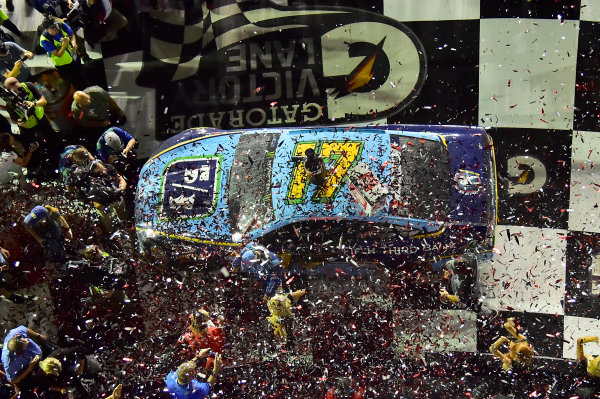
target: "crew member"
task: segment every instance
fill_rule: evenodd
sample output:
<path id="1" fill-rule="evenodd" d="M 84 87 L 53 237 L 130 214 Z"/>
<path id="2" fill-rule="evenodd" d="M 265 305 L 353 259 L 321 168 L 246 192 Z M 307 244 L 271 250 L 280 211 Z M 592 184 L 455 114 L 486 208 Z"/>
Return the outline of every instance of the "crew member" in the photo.
<path id="1" fill-rule="evenodd" d="M 34 338 L 42 342 L 46 340 L 45 336 L 34 331 L 24 326 L 20 326 L 9 331 L 4 340 L 2 351 L 2 361 L 7 379 L 15 385 L 19 385 L 36 367 L 42 355 L 42 348 L 31 338 Z"/>
<path id="2" fill-rule="evenodd" d="M 23 222 L 26 229 L 37 242 L 47 251 L 59 261 L 62 263 L 66 262 L 65 249 L 65 235 L 61 229 L 65 229 L 67 238 L 72 239 L 73 235 L 70 226 L 60 213 L 58 209 L 48 205 L 34 207 L 26 217 Z"/>
<path id="3" fill-rule="evenodd" d="M 212 373 L 205 383 L 200 382 L 194 378 L 195 371 L 197 367 L 197 362 L 201 359 L 206 358 L 210 353 L 210 348 L 205 348 L 199 352 L 198 356 L 192 360 L 181 364 L 176 370 L 169 373 L 166 378 L 166 385 L 172 397 L 176 399 L 202 399 L 206 398 L 210 395 L 218 376 L 221 364 L 221 357 L 218 353 L 215 357 Z"/>
<path id="4" fill-rule="evenodd" d="M 97 150 L 97 158 L 106 163 L 112 164 L 120 157 L 127 157 L 132 151 L 136 143 L 135 138 L 125 131 L 117 127 L 111 127 L 104 132 L 97 141 L 96 152 Z"/>
<path id="5" fill-rule="evenodd" d="M 105 90 L 98 86 L 91 86 L 82 91 L 76 91 L 73 96 L 73 101 L 71 108 L 73 119 L 81 126 L 87 128 L 107 128 L 112 125 L 120 125 L 124 124 L 126 119 L 124 113 L 111 96 Z"/>
<path id="6" fill-rule="evenodd" d="M 206 364 L 205 368 L 208 370 L 212 367 L 214 360 L 214 354 L 221 353 L 225 342 L 225 333 L 223 329 L 215 324 L 209 314 L 205 309 L 201 309 L 190 316 L 190 324 L 189 329 L 179 338 L 178 342 L 187 344 L 190 350 L 196 353 L 203 348 L 210 348 L 213 353 L 206 358 Z"/>
<path id="7" fill-rule="evenodd" d="M 533 348 L 529 344 L 526 337 L 518 332 L 513 318 L 509 318 L 507 322 L 503 325 L 506 329 L 517 341 L 513 341 L 505 336 L 500 337 L 499 339 L 490 346 L 490 352 L 494 355 L 500 358 L 503 362 L 502 366 L 504 370 L 510 370 L 515 364 L 527 366 L 529 365 L 534 354 Z M 508 344 L 509 351 L 505 353 L 500 352 L 499 347 L 504 344 Z"/>
<path id="8" fill-rule="evenodd" d="M 583 347 L 585 343 L 594 342 L 598 344 L 599 340 L 598 336 L 588 336 L 586 337 L 582 337 L 577 339 L 577 360 L 581 362 L 585 362 L 587 372 L 589 376 L 594 377 L 600 377 L 600 356 L 595 357 L 592 355 L 585 355 L 584 352 Z"/>

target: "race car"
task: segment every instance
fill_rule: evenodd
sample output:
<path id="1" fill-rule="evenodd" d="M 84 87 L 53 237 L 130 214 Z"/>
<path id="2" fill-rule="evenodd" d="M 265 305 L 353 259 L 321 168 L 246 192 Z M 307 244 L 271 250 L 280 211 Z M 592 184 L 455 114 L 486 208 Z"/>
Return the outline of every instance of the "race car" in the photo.
<path id="1" fill-rule="evenodd" d="M 386 125 L 373 127 L 317 127 L 228 131 L 199 128 L 187 130 L 165 141 L 142 168 L 136 194 L 136 226 L 141 250 L 181 255 L 188 254 L 205 259 L 232 253 L 253 240 L 266 245 L 274 252 L 291 255 L 292 263 L 339 261 L 403 262 L 412 259 L 431 261 L 470 252 L 492 251 L 494 245 L 496 218 L 496 177 L 493 145 L 486 131 L 479 127 L 419 125 Z"/>

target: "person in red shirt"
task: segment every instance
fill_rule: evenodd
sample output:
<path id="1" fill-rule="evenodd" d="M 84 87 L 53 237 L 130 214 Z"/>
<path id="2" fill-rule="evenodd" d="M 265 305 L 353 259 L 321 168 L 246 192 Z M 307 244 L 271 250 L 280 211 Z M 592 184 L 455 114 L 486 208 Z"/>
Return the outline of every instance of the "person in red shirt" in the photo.
<path id="1" fill-rule="evenodd" d="M 325 395 L 325 399 L 363 399 L 366 393 L 365 389 L 361 387 L 356 385 L 349 377 L 340 377 L 336 378 L 333 378 L 333 385 L 327 391 Z"/>
<path id="2" fill-rule="evenodd" d="M 189 351 L 195 353 L 204 348 L 210 348 L 213 353 L 205 359 L 207 359 L 205 369 L 212 369 L 215 354 L 220 354 L 225 343 L 225 333 L 223 329 L 215 324 L 209 314 L 205 309 L 201 309 L 190 316 L 190 325 L 185 333 L 178 340 L 179 343 L 187 344 Z"/>

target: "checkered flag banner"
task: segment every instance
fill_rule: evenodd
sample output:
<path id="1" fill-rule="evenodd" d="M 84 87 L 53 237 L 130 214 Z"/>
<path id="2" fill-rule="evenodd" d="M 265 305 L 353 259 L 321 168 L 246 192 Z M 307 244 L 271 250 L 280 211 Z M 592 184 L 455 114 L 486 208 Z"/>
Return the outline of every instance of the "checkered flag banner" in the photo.
<path id="1" fill-rule="evenodd" d="M 150 11 L 141 15 L 145 39 L 142 69 L 136 81 L 139 86 L 154 87 L 172 81 L 178 81 L 192 76 L 197 73 L 201 63 L 210 54 L 251 37 L 268 33 L 298 28 L 307 28 L 306 24 L 294 23 L 295 12 L 283 12 L 277 8 L 285 4 L 281 2 L 258 2 L 254 0 L 217 0 L 210 2 L 198 0 L 171 4 L 170 10 Z M 289 24 L 281 23 L 282 19 L 291 19 Z M 306 14 L 306 10 L 300 14 Z"/>
<path id="2" fill-rule="evenodd" d="M 149 87 L 155 86 L 160 83 L 183 79 L 194 74 L 199 65 L 202 49 L 212 43 L 212 37 L 211 15 L 204 0 L 192 0 L 192 5 L 180 3 L 172 4 L 169 10 L 153 11 L 141 14 L 140 16 L 144 34 L 143 63 L 141 71 L 136 81 L 138 85 Z"/>

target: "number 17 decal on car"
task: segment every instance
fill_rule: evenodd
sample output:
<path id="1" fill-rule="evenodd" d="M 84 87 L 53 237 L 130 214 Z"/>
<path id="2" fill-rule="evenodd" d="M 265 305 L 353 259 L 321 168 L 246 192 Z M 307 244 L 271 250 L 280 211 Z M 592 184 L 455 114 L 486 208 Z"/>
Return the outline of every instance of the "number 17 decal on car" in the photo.
<path id="1" fill-rule="evenodd" d="M 334 141 L 309 141 L 297 142 L 291 158 L 296 160 L 291 179 L 288 188 L 286 200 L 287 204 L 298 204 L 306 202 L 306 197 L 310 183 L 310 176 L 304 165 L 303 158 L 307 149 L 314 149 L 315 153 L 322 159 L 328 170 L 327 176 L 325 181 L 321 186 L 317 188 L 312 198 L 312 202 L 329 203 L 333 201 L 339 191 L 349 169 L 355 165 L 360 158 L 364 144 L 363 140 L 336 140 Z"/>

